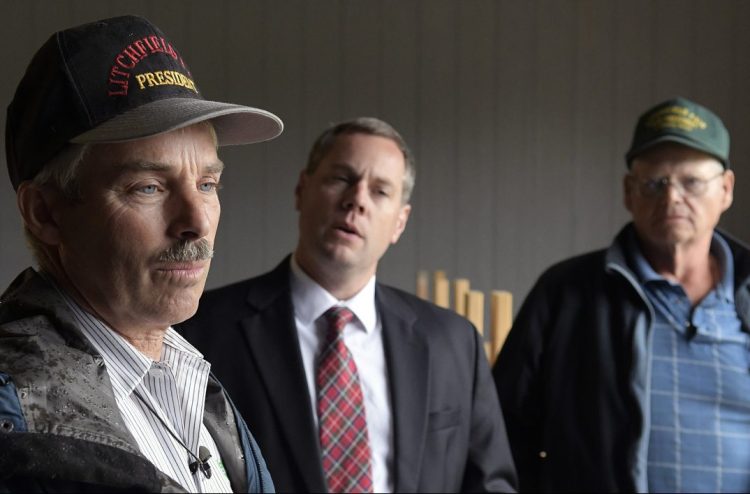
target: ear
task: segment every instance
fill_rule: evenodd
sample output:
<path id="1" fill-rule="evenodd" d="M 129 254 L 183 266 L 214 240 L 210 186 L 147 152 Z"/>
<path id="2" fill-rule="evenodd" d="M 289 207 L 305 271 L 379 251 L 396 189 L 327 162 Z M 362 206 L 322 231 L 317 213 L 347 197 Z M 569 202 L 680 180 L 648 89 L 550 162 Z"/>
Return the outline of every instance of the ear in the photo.
<path id="1" fill-rule="evenodd" d="M 308 179 L 308 174 L 304 168 L 299 175 L 298 182 L 295 188 L 294 195 L 295 193 L 295 210 L 300 212 L 300 203 L 302 191 L 305 186 Z"/>
<path id="2" fill-rule="evenodd" d="M 398 214 L 395 229 L 391 238 L 391 244 L 396 244 L 405 229 L 410 214 L 411 208 L 411 204 L 407 204 L 402 206 Z"/>
<path id="3" fill-rule="evenodd" d="M 50 245 L 58 245 L 61 238 L 57 215 L 62 205 L 60 194 L 49 187 L 40 186 L 30 181 L 24 181 L 19 186 L 17 193 L 17 204 L 26 227 L 32 235 L 44 243 Z"/>
<path id="4" fill-rule="evenodd" d="M 732 170 L 726 170 L 722 177 L 722 186 L 724 191 L 724 195 L 722 201 L 722 212 L 727 210 L 731 206 L 733 202 L 733 192 L 735 181 L 735 176 Z"/>
<path id="5" fill-rule="evenodd" d="M 623 178 L 623 200 L 625 208 L 632 213 L 633 194 L 635 193 L 634 188 L 633 179 L 630 174 L 626 174 Z"/>

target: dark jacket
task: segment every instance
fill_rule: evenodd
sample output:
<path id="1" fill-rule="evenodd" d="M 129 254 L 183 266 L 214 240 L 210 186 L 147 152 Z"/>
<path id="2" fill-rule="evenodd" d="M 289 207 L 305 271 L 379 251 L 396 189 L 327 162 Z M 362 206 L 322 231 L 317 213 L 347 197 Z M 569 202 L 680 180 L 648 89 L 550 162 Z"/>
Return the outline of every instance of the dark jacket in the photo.
<path id="1" fill-rule="evenodd" d="M 393 421 L 392 478 L 397 492 L 515 491 L 516 478 L 502 417 L 490 372 L 478 333 L 465 318 L 396 289 L 377 283 L 375 291 L 376 306 L 383 325 L 383 338 Z M 284 492 L 322 492 L 326 490 L 319 450 L 319 442 L 304 371 L 291 298 L 289 257 L 274 270 L 259 277 L 205 293 L 196 316 L 181 326 L 182 333 L 213 362 L 215 372 L 235 398 L 239 409 L 252 428 L 265 455 L 276 486 Z"/>
<path id="2" fill-rule="evenodd" d="M 127 429 L 117 407 L 108 375 L 102 359 L 77 329 L 74 317 L 55 289 L 31 268 L 18 276 L 0 299 L 0 491 L 122 491 L 183 492 L 182 486 L 160 471 L 141 454 L 135 440 Z M 208 383 L 204 416 L 204 423 L 214 439 L 235 492 L 273 492 L 273 484 L 254 440 L 218 382 L 211 376 Z"/>
<path id="3" fill-rule="evenodd" d="M 646 467 L 649 421 L 644 399 L 648 389 L 648 352 L 653 311 L 629 266 L 630 260 L 624 247 L 633 227 L 629 224 L 618 235 L 611 247 L 567 260 L 553 266 L 542 275 L 525 300 L 493 370 L 498 393 L 502 404 L 522 491 L 647 491 Z M 746 332 L 750 326 L 750 253 L 746 247 L 723 234 L 734 256 L 736 307 Z"/>

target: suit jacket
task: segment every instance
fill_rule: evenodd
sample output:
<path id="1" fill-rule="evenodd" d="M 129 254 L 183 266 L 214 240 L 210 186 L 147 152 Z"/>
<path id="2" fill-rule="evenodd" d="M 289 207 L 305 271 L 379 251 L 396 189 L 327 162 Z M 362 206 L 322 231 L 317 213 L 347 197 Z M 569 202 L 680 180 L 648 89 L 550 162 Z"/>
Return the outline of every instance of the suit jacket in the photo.
<path id="1" fill-rule="evenodd" d="M 517 482 L 502 415 L 479 335 L 466 319 L 397 289 L 376 284 L 376 306 L 382 320 L 384 349 L 388 368 L 394 431 L 393 479 L 395 492 L 515 491 Z M 327 491 L 320 459 L 318 436 L 304 373 L 291 298 L 289 257 L 276 268 L 261 276 L 207 292 L 203 295 L 197 314 L 178 328 L 212 363 L 212 369 L 225 386 L 256 437 L 277 489 L 282 492 Z"/>

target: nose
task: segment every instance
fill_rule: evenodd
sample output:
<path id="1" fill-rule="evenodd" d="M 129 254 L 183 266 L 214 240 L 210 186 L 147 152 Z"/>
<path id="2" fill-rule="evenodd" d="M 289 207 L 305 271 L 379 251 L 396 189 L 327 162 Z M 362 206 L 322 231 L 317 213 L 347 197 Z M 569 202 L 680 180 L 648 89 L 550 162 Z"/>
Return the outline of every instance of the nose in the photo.
<path id="1" fill-rule="evenodd" d="M 172 201 L 172 211 L 171 220 L 169 226 L 169 233 L 173 238 L 177 238 L 181 240 L 195 240 L 207 236 L 211 229 L 210 207 L 207 203 L 206 197 L 196 190 L 185 190 L 174 194 Z"/>
<path id="2" fill-rule="evenodd" d="M 368 198 L 367 184 L 363 181 L 357 181 L 347 188 L 342 202 L 342 206 L 346 211 L 355 210 L 360 213 L 362 213 L 366 210 L 366 206 Z"/>

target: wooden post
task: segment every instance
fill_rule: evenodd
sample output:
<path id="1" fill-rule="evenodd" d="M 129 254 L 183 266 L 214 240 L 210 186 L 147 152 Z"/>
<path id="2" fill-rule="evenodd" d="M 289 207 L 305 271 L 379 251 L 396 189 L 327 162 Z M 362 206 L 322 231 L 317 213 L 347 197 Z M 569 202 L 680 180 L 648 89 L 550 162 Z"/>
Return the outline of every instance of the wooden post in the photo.
<path id="1" fill-rule="evenodd" d="M 491 292 L 490 313 L 490 322 L 491 332 L 490 339 L 491 343 L 490 362 L 493 365 L 511 328 L 513 315 L 512 309 L 513 305 L 511 292 L 495 290 Z"/>
<path id="2" fill-rule="evenodd" d="M 437 276 L 434 280 L 434 303 L 439 306 L 445 308 L 450 308 L 450 289 L 449 280 L 444 277 L 438 278 Z"/>
<path id="3" fill-rule="evenodd" d="M 467 317 L 477 329 L 481 335 L 486 356 L 489 358 L 491 350 L 491 344 L 486 339 L 484 335 L 484 293 L 476 290 L 469 290 L 466 297 L 467 302 L 466 307 Z"/>
<path id="4" fill-rule="evenodd" d="M 461 278 L 459 279 L 455 279 L 453 283 L 454 293 L 454 311 L 465 317 L 467 315 L 466 306 L 466 295 L 470 289 L 470 283 L 468 279 Z"/>
<path id="5" fill-rule="evenodd" d="M 424 300 L 429 300 L 429 273 L 425 270 L 421 270 L 417 272 L 416 289 L 416 295 L 420 298 Z"/>
<path id="6" fill-rule="evenodd" d="M 447 278 L 446 273 L 444 270 L 435 270 L 433 274 L 433 282 L 437 281 L 441 279 L 445 279 Z"/>
<path id="7" fill-rule="evenodd" d="M 484 296 L 483 292 L 475 290 L 469 290 L 466 297 L 466 317 L 476 327 L 480 334 L 484 335 Z"/>

